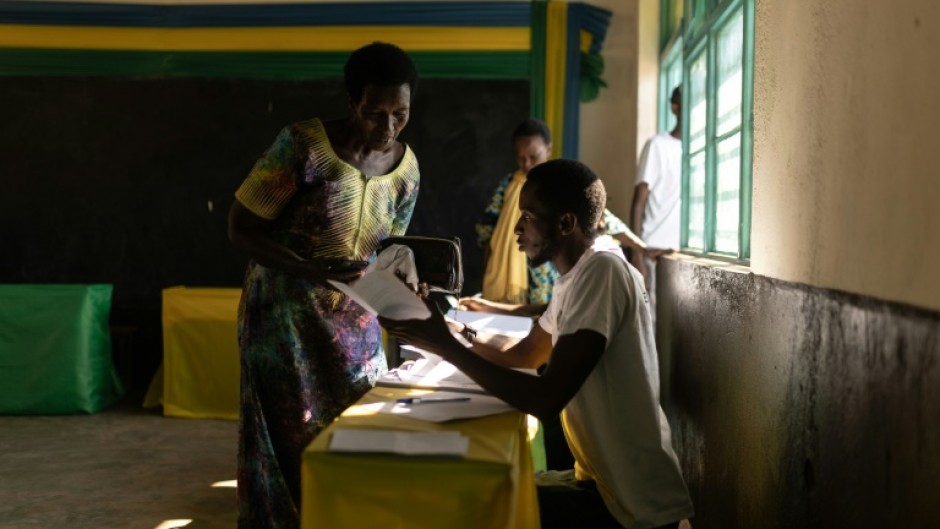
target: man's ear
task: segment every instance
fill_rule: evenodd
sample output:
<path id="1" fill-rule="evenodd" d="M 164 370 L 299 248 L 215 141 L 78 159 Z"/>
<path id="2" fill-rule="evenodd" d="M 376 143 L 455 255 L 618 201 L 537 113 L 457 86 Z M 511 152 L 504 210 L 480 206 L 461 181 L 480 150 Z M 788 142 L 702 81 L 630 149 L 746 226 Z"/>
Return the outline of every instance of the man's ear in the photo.
<path id="1" fill-rule="evenodd" d="M 578 221 L 576 215 L 573 213 L 569 212 L 561 215 L 558 221 L 560 235 L 568 235 L 578 228 Z"/>

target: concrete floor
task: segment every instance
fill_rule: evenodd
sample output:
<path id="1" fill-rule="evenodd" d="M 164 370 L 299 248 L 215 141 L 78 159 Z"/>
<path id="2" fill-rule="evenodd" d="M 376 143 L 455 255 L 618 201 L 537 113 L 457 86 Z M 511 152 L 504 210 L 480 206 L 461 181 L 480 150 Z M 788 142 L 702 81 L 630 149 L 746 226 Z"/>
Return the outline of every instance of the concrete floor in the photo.
<path id="1" fill-rule="evenodd" d="M 237 448 L 237 422 L 231 421 L 179 419 L 163 417 L 159 410 L 143 410 L 141 396 L 133 395 L 95 415 L 49 416 L 0 416 L 0 529 L 148 529 L 178 527 L 179 523 L 163 523 L 169 520 L 191 520 L 186 529 L 230 529 L 236 526 L 235 487 L 211 487 L 216 482 L 234 480 Z"/>

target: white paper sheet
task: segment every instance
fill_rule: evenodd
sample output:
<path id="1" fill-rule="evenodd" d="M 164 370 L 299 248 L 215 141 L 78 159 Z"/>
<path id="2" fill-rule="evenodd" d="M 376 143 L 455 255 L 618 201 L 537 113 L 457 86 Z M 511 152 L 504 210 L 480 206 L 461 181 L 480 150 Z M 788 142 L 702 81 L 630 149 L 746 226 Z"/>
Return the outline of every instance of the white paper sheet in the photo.
<path id="1" fill-rule="evenodd" d="M 446 391 L 435 391 L 425 395 L 419 395 L 418 398 L 435 399 L 442 399 L 459 398 L 464 400 L 453 402 L 440 402 L 428 401 L 411 404 L 398 403 L 391 407 L 385 406 L 378 410 L 381 413 L 398 415 L 420 420 L 439 423 L 453 420 L 483 417 L 513 411 L 513 407 L 494 396 Z"/>
<path id="2" fill-rule="evenodd" d="M 377 385 L 388 387 L 402 387 L 422 389 L 444 389 L 454 391 L 483 394 L 487 392 L 453 365 L 445 361 L 439 356 L 424 350 L 406 345 L 401 347 L 421 356 L 412 363 L 406 364 L 400 368 L 391 370 L 377 381 Z"/>
<path id="3" fill-rule="evenodd" d="M 532 318 L 526 317 L 494 314 L 470 311 L 459 311 L 452 309 L 446 315 L 455 321 L 466 324 L 478 331 L 518 338 L 523 338 L 528 335 L 533 324 Z"/>
<path id="4" fill-rule="evenodd" d="M 435 432 L 415 432 L 373 429 L 353 429 L 336 429 L 332 434 L 329 447 L 331 452 L 378 453 L 390 453 L 406 455 L 431 455 L 465 457 L 469 446 L 469 438 L 455 431 Z"/>
<path id="5" fill-rule="evenodd" d="M 364 275 L 358 280 L 347 285 L 333 280 L 328 280 L 331 285 L 345 294 L 372 313 L 394 320 L 421 319 L 427 319 L 431 314 L 426 305 L 392 272 L 388 270 L 375 270 Z"/>
<path id="6" fill-rule="evenodd" d="M 392 369 L 377 381 L 377 386 L 392 387 L 404 387 L 418 389 L 430 389 L 445 390 L 463 393 L 488 394 L 485 390 L 452 364 L 444 360 L 440 356 L 425 350 L 404 344 L 401 349 L 411 352 L 419 358 L 396 369 Z M 515 370 L 531 375 L 538 375 L 535 369 L 519 368 Z"/>

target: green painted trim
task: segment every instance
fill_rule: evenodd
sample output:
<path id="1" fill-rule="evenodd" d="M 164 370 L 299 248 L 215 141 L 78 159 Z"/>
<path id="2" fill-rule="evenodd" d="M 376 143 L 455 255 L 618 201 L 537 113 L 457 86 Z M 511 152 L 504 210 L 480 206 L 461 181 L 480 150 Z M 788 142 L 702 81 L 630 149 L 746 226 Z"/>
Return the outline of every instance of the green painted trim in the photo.
<path id="1" fill-rule="evenodd" d="M 670 41 L 673 39 L 678 32 L 679 27 L 672 27 L 672 23 L 674 12 L 675 0 L 660 0 L 660 9 L 659 13 L 660 17 L 660 50 L 665 49 Z"/>
<path id="2" fill-rule="evenodd" d="M 699 53 L 707 53 L 706 101 L 707 107 L 705 152 L 706 156 L 705 243 L 703 252 L 691 251 L 703 255 L 720 256 L 746 262 L 750 256 L 750 243 L 753 148 L 754 0 L 687 0 L 683 34 L 683 143 L 684 151 L 682 189 L 682 225 L 681 246 L 688 252 L 690 161 L 693 154 L 689 150 L 689 78 L 690 66 L 700 57 Z M 735 129 L 720 136 L 716 135 L 717 119 L 717 35 L 727 22 L 742 9 L 744 18 L 742 73 L 743 82 L 741 123 Z M 715 251 L 717 200 L 717 148 L 719 141 L 741 132 L 741 169 L 740 173 L 738 247 L 736 254 Z"/>
<path id="3" fill-rule="evenodd" d="M 709 28 L 705 41 L 706 55 L 706 133 L 705 206 L 705 222 L 704 251 L 713 252 L 715 248 L 715 236 L 717 209 L 717 200 L 716 196 L 717 184 L 717 144 L 716 140 L 717 118 L 717 77 L 716 73 L 717 55 L 717 40 L 713 28 Z"/>
<path id="4" fill-rule="evenodd" d="M 742 113 L 740 206 L 739 253 L 740 259 L 749 261 L 750 257 L 753 171 L 753 140 L 754 118 L 753 114 L 754 84 L 755 8 L 754 0 L 743 1 L 744 17 L 743 68 Z"/>
<path id="5" fill-rule="evenodd" d="M 309 53 L 301 52 L 160 52 L 31 49 L 0 49 L 0 76 L 106 76 L 129 77 L 207 77 L 273 79 L 317 79 L 342 77 L 343 67 L 348 56 L 345 52 Z M 411 52 L 422 78 L 515 79 L 529 79 L 530 57 L 528 52 Z"/>
<path id="6" fill-rule="evenodd" d="M 529 66 L 530 92 L 530 116 L 539 119 L 545 119 L 545 69 L 547 29 L 547 2 L 541 1 L 534 1 L 531 5 L 530 55 Z"/>
<path id="7" fill-rule="evenodd" d="M 682 59 L 682 39 L 680 35 L 675 34 L 667 46 L 660 55 L 660 60 L 658 82 L 658 103 L 657 130 L 662 131 L 668 131 L 666 126 L 671 115 L 671 108 L 670 99 L 672 87 L 666 82 L 671 65 L 677 62 L 681 65 Z"/>
<path id="8" fill-rule="evenodd" d="M 717 143 L 719 143 L 743 131 L 742 125 L 739 125 L 731 129 L 727 132 L 723 134 L 715 136 L 714 141 Z"/>
<path id="9" fill-rule="evenodd" d="M 702 54 L 707 52 L 705 40 L 699 39 L 694 47 L 690 48 L 683 46 L 682 113 L 683 162 L 682 167 L 682 208 L 680 245 L 684 250 L 689 248 L 690 200 L 690 163 L 692 156 L 707 149 L 707 129 L 706 132 L 706 146 L 701 150 L 692 152 L 690 148 L 690 127 L 691 121 L 690 116 L 691 106 L 690 102 L 691 90 L 691 67 L 699 58 Z M 704 230 L 703 239 L 707 239 L 707 230 Z M 706 177 L 707 175 L 707 153 L 706 155 Z M 706 247 L 707 240 L 702 244 Z"/>
<path id="10" fill-rule="evenodd" d="M 691 81 L 690 68 L 697 56 L 697 55 L 685 55 L 683 59 L 682 102 L 682 136 L 683 148 L 681 196 L 680 243 L 680 248 L 687 249 L 689 245 L 690 201 L 690 162 L 692 155 L 690 151 L 690 89 Z"/>

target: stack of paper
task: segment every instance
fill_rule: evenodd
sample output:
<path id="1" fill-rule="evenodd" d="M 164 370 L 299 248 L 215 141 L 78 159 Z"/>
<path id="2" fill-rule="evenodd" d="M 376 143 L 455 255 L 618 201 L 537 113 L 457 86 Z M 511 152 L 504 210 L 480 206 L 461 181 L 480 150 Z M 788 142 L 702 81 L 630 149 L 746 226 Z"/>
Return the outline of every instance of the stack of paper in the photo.
<path id="1" fill-rule="evenodd" d="M 435 391 L 418 397 L 424 401 L 410 404 L 400 402 L 392 406 L 384 406 L 378 409 L 379 413 L 398 415 L 414 419 L 438 423 L 455 420 L 483 417 L 513 411 L 513 407 L 499 399 L 489 395 L 455 392 Z"/>
<path id="2" fill-rule="evenodd" d="M 482 394 L 487 393 L 480 386 L 450 363 L 445 361 L 438 355 L 410 346 L 406 345 L 401 347 L 415 354 L 418 358 L 412 362 L 405 363 L 399 368 L 391 370 L 377 381 L 377 385 L 388 387 L 402 387 L 426 389 L 444 389 L 452 391 L 476 393 Z"/>
<path id="3" fill-rule="evenodd" d="M 466 457 L 469 445 L 469 438 L 455 431 L 429 432 L 418 432 L 372 429 L 337 429 L 333 432 L 330 442 L 329 448 L 331 452 L 376 453 L 390 453 L 406 455 L 428 455 Z"/>

